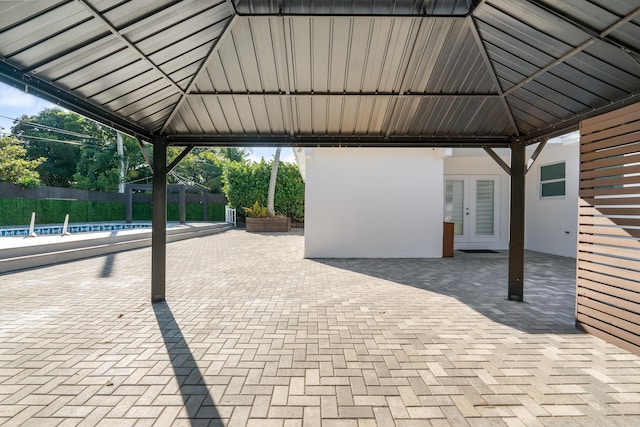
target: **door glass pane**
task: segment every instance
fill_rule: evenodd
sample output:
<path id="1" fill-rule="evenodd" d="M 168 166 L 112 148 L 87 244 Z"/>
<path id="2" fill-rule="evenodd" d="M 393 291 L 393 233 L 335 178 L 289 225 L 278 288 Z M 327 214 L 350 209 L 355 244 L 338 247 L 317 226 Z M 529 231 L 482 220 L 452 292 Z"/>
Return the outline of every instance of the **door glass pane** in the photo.
<path id="1" fill-rule="evenodd" d="M 444 217 L 445 222 L 454 222 L 454 235 L 463 235 L 464 233 L 463 225 L 464 213 L 464 180 L 447 180 L 446 183 L 445 208 Z"/>
<path id="2" fill-rule="evenodd" d="M 485 236 L 490 236 L 494 235 L 494 180 L 478 180 L 476 186 L 476 202 L 475 211 L 476 209 L 475 225 L 476 235 Z"/>

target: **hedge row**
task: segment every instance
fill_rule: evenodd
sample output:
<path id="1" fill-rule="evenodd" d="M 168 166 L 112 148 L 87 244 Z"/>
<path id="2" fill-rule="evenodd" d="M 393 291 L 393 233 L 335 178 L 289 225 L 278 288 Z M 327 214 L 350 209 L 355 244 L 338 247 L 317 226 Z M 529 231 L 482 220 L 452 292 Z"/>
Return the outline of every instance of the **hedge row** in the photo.
<path id="1" fill-rule="evenodd" d="M 269 162 L 263 161 L 255 163 L 228 162 L 223 171 L 223 189 L 231 206 L 236 208 L 239 216 L 244 217 L 244 207 L 251 207 L 257 200 L 266 207 L 269 183 L 273 161 Z M 300 221 L 304 219 L 304 205 L 305 185 L 296 164 L 282 162 L 279 166 L 276 187 L 274 205 L 276 213 L 284 215 Z"/>
<path id="2" fill-rule="evenodd" d="M 133 220 L 138 221 L 151 220 L 152 216 L 152 205 L 148 203 L 133 203 Z M 187 204 L 185 211 L 186 221 L 203 221 L 203 208 L 201 204 Z M 208 204 L 208 221 L 224 221 L 225 217 L 225 204 Z M 167 205 L 167 215 L 168 221 L 179 221 L 179 203 L 171 203 Z"/>
<path id="3" fill-rule="evenodd" d="M 32 212 L 36 212 L 36 224 L 57 224 L 63 222 L 66 214 L 70 215 L 70 222 L 79 223 L 86 222 L 125 221 L 125 204 L 93 201 L 31 199 L 21 198 L 0 198 L 0 226 L 29 225 Z M 138 221 L 150 221 L 152 217 L 152 205 L 148 203 L 133 203 L 133 220 Z M 186 204 L 186 221 L 202 221 L 203 213 L 201 204 Z M 224 204 L 209 204 L 209 221 L 224 221 Z M 179 221 L 179 204 L 168 204 L 167 213 L 168 221 Z"/>
<path id="4" fill-rule="evenodd" d="M 98 221 L 121 220 L 125 219 L 125 208 L 124 203 L 111 203 L 92 201 L 79 201 L 13 198 L 1 198 L 0 203 L 0 225 L 5 226 L 29 224 L 32 212 L 36 212 L 36 224 L 54 224 L 63 222 L 66 214 L 69 213 L 71 222 L 89 222 Z"/>

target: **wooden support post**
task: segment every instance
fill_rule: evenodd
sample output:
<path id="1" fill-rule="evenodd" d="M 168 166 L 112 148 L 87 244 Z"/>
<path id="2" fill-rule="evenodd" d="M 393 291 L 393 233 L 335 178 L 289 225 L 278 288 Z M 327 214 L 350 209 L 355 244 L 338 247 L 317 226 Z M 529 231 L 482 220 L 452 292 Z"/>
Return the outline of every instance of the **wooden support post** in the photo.
<path id="1" fill-rule="evenodd" d="M 153 189 L 152 193 L 153 201 L 152 226 L 152 287 L 151 292 L 152 302 L 159 302 L 165 300 L 166 259 L 166 230 L 167 208 L 167 166 L 166 162 L 167 152 L 167 146 L 166 137 L 158 136 L 154 138 L 153 146 Z"/>
<path id="2" fill-rule="evenodd" d="M 524 247 L 525 225 L 525 144 L 521 139 L 513 139 L 511 146 L 511 177 L 510 224 L 509 259 L 508 288 L 508 300 L 524 301 Z"/>

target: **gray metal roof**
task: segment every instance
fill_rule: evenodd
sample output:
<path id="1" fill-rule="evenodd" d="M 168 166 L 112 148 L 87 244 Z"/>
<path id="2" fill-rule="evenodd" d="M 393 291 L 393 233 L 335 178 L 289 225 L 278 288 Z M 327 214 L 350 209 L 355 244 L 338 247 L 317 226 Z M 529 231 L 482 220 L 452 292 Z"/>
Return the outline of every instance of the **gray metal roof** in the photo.
<path id="1" fill-rule="evenodd" d="M 575 127 L 580 119 L 640 100 L 640 0 L 391 0 L 374 2 L 361 0 L 243 0 L 227 1 L 181 0 L 30 0 L 0 2 L 0 80 L 29 91 L 145 139 L 164 134 L 170 143 L 241 145 L 422 145 L 507 144 L 514 135 L 531 140 Z"/>

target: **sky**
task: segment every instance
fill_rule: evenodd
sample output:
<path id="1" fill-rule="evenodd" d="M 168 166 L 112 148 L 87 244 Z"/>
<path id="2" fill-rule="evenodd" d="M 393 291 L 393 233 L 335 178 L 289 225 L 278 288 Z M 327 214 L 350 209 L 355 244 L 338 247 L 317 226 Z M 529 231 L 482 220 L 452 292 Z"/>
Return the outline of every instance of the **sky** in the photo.
<path id="1" fill-rule="evenodd" d="M 13 123 L 12 119 L 27 115 L 29 116 L 36 115 L 41 111 L 46 108 L 54 107 L 55 105 L 51 103 L 0 82 L 0 133 L 4 134 L 9 133 Z M 250 148 L 248 159 L 254 161 L 258 161 L 264 157 L 266 161 L 272 159 L 275 152 L 275 148 Z M 283 148 L 281 152 L 281 161 L 293 163 L 295 159 L 293 152 L 291 148 Z"/>
<path id="2" fill-rule="evenodd" d="M 0 83 L 0 117 L 0 131 L 3 133 L 9 133 L 14 121 L 8 118 L 17 118 L 23 115 L 35 115 L 45 108 L 53 106 L 53 104 L 14 88 L 3 83 Z"/>

